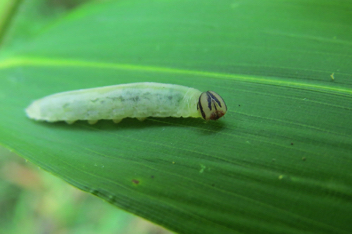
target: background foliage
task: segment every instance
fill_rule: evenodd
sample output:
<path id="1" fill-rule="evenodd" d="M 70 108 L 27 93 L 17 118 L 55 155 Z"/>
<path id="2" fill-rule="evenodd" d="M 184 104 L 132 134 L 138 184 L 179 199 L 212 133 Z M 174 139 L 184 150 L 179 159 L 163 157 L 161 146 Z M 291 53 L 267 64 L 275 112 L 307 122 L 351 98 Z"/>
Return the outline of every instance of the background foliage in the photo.
<path id="1" fill-rule="evenodd" d="M 135 216 L 116 208 L 105 202 L 79 190 L 73 187 L 56 177 L 34 166 L 0 146 L 0 211 L 0 233 L 14 234 L 19 233 L 39 233 L 94 234 L 98 233 L 103 234 L 119 233 L 130 234 L 168 234 L 170 232 L 141 218 Z"/>
<path id="2" fill-rule="evenodd" d="M 352 131 L 351 120 L 352 113 L 351 4 L 346 1 L 257 1 L 199 1 L 123 0 L 121 1 L 94 2 L 69 6 L 64 2 L 54 6 L 45 1 L 21 2 L 14 8 L 2 33 L 0 64 L 0 104 L 2 109 L 0 119 L 0 143 L 32 162 L 81 189 L 91 193 L 121 208 L 146 218 L 177 232 L 188 233 L 350 233 L 351 202 Z M 143 81 L 180 84 L 204 90 L 213 90 L 222 95 L 230 109 L 225 118 L 215 122 L 205 122 L 200 119 L 150 118 L 143 123 L 128 118 L 116 126 L 110 121 L 102 121 L 92 126 L 82 121 L 73 125 L 40 123 L 27 119 L 22 110 L 33 100 L 52 93 L 76 89 Z"/>

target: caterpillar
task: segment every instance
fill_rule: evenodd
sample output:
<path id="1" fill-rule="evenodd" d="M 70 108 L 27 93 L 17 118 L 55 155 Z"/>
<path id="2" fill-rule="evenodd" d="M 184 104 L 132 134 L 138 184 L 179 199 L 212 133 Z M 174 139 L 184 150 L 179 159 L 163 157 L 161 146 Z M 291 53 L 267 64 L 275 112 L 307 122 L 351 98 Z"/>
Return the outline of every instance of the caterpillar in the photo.
<path id="1" fill-rule="evenodd" d="M 216 120 L 226 114 L 227 107 L 223 99 L 216 93 L 212 91 L 202 92 L 196 89 L 179 85 L 147 82 L 142 83 L 133 83 L 70 91 L 53 94 L 35 101 L 27 107 L 25 111 L 28 117 L 35 120 L 48 122 L 65 121 L 70 124 L 78 120 L 86 120 L 91 124 L 95 124 L 98 120 L 105 119 L 110 119 L 117 123 L 127 117 L 136 118 L 142 121 L 148 117 L 185 117 L 202 118 L 206 120 Z"/>

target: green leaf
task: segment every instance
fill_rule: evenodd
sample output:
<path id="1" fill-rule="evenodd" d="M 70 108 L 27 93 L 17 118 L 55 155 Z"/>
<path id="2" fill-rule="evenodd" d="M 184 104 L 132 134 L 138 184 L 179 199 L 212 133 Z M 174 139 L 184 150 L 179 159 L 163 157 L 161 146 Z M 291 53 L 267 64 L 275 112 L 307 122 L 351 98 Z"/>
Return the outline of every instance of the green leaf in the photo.
<path id="1" fill-rule="evenodd" d="M 56 21 L 47 25 L 30 40 L 3 50 L 0 59 L 0 143 L 75 186 L 93 194 L 119 207 L 180 233 L 350 233 L 352 228 L 350 224 L 352 213 L 352 123 L 352 46 L 351 5 L 344 1 L 299 0 L 283 1 L 262 0 L 244 1 L 180 0 L 176 1 L 148 0 L 124 0 L 101 3 L 93 3 L 82 6 Z M 82 121 L 73 124 L 36 122 L 27 118 L 24 111 L 31 101 L 56 92 L 124 83 L 147 81 L 178 84 L 219 93 L 225 100 L 229 110 L 225 117 L 215 122 L 205 122 L 201 119 L 149 118 L 143 122 L 127 118 L 117 125 L 109 121 L 101 121 L 94 126 Z"/>

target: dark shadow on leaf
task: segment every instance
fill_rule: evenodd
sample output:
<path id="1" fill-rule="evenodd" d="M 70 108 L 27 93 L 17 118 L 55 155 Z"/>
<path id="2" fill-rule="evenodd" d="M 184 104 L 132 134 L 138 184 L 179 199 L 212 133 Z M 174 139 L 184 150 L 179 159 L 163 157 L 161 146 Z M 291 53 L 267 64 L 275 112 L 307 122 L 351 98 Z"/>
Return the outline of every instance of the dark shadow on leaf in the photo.
<path id="1" fill-rule="evenodd" d="M 216 133 L 220 131 L 226 126 L 225 122 L 220 120 L 216 121 L 205 121 L 199 118 L 154 118 L 150 117 L 143 121 L 140 121 L 134 118 L 127 118 L 123 119 L 120 123 L 116 124 L 111 120 L 101 120 L 96 123 L 91 125 L 86 121 L 77 121 L 72 124 L 68 124 L 64 121 L 54 122 L 43 122 L 30 120 L 34 123 L 43 126 L 41 127 L 58 128 L 61 130 L 87 131 L 92 130 L 92 131 L 99 130 L 110 132 L 111 131 L 121 131 L 136 130 L 158 128 L 192 128 L 197 131 L 199 131 L 203 134 L 211 134 Z"/>

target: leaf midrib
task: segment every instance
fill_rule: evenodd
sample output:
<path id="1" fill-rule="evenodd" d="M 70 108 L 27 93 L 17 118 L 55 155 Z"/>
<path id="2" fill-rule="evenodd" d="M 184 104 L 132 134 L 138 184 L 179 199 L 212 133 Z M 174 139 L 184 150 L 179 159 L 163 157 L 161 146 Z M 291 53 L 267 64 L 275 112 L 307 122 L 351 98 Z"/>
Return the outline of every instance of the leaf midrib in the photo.
<path id="1" fill-rule="evenodd" d="M 166 67 L 129 64 L 124 64 L 104 62 L 87 61 L 75 59 L 69 59 L 38 57 L 18 57 L 16 58 L 10 58 L 0 61 L 0 69 L 22 66 L 51 67 L 76 67 L 95 68 L 99 68 L 145 72 L 179 74 L 197 76 L 205 76 L 219 79 L 234 80 L 241 82 L 263 84 L 268 84 L 277 86 L 308 90 L 317 92 L 328 93 L 341 96 L 351 97 L 352 93 L 352 89 L 340 87 L 332 87 L 325 85 L 310 84 L 301 82 L 284 80 L 272 77 L 262 77 L 237 74 L 223 73 L 213 72 L 194 70 L 190 70 Z"/>

